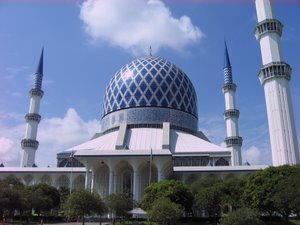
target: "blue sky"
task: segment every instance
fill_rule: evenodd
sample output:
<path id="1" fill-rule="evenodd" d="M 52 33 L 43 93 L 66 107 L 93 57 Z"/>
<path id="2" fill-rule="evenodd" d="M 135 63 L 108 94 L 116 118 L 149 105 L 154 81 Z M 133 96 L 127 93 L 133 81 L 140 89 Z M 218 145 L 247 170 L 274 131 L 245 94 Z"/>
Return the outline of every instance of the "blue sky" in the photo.
<path id="1" fill-rule="evenodd" d="M 105 87 L 115 72 L 134 58 L 148 53 L 150 43 L 155 54 L 171 61 L 185 71 L 194 84 L 198 98 L 199 128 L 206 133 L 213 143 L 220 145 L 226 136 L 223 114 L 224 110 L 224 97 L 222 93 L 223 71 L 224 38 L 226 38 L 233 69 L 233 78 L 237 86 L 236 98 L 237 107 L 240 111 L 240 135 L 244 138 L 243 151 L 244 159 L 253 164 L 271 164 L 271 158 L 265 104 L 263 89 L 259 82 L 257 75 L 261 65 L 260 47 L 253 34 L 256 23 L 255 3 L 198 3 L 191 1 L 187 3 L 167 1 L 163 4 L 149 5 L 146 0 L 111 0 L 111 2 L 102 0 L 90 0 L 84 3 L 73 1 L 39 3 L 35 1 L 26 2 L 18 1 L 0 1 L 0 95 L 0 161 L 7 166 L 18 166 L 20 159 L 20 140 L 24 137 L 25 127 L 24 115 L 28 112 L 29 102 L 28 92 L 33 84 L 33 75 L 36 69 L 42 46 L 45 48 L 43 89 L 45 94 L 42 100 L 40 112 L 42 119 L 39 128 L 38 138 L 40 146 L 36 154 L 36 161 L 39 166 L 56 165 L 56 153 L 88 139 L 96 132 L 100 130 L 99 122 L 102 114 L 102 100 Z M 291 65 L 293 69 L 291 88 L 298 138 L 300 133 L 300 65 L 299 61 L 300 43 L 300 3 L 280 3 L 274 5 L 275 15 L 285 26 L 282 39 L 285 61 Z M 96 4 L 90 5 L 84 9 L 83 4 Z"/>

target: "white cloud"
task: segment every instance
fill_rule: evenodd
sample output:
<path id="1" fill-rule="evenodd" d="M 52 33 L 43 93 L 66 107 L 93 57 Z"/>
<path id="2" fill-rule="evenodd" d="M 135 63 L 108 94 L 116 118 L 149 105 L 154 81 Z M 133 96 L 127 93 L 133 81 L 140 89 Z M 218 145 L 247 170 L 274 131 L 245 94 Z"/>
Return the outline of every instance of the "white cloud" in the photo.
<path id="1" fill-rule="evenodd" d="M 252 129 L 248 129 L 248 124 L 240 124 L 240 127 L 246 129 L 241 129 L 242 131 L 243 144 L 242 147 L 242 161 L 244 164 L 247 160 L 251 165 L 262 165 L 262 164 L 266 165 L 271 164 L 271 157 L 272 159 L 270 148 L 268 136 L 268 131 L 266 128 L 266 124 L 262 124 Z M 226 125 L 224 120 L 222 116 L 214 115 L 207 116 L 201 116 L 199 125 L 200 129 L 213 143 L 217 144 L 222 147 L 226 148 L 224 141 L 227 135 L 226 132 Z"/>
<path id="2" fill-rule="evenodd" d="M 11 161 L 16 159 L 16 155 L 14 153 L 13 155 L 11 150 L 12 150 L 14 145 L 14 141 L 8 138 L 4 137 L 0 137 L 0 142 L 1 162 L 7 161 Z"/>
<path id="3" fill-rule="evenodd" d="M 168 48 L 179 51 L 183 50 L 185 46 L 196 43 L 204 36 L 198 27 L 193 25 L 191 19 L 187 16 L 176 18 L 172 16 L 171 12 L 163 2 L 159 0 L 87 0 L 81 4 L 80 18 L 84 22 L 86 31 L 94 41 L 105 41 L 115 46 L 118 46 L 130 51 L 135 54 L 139 54 L 147 52 L 151 44 L 154 54 L 161 48 Z"/>
<path id="4" fill-rule="evenodd" d="M 27 70 L 31 67 L 27 66 L 16 66 L 14 67 L 7 67 L 6 70 L 7 71 L 12 74 L 16 74 L 25 71 L 23 70 Z"/>
<path id="5" fill-rule="evenodd" d="M 204 116 L 200 117 L 199 127 L 202 132 L 208 137 L 211 142 L 216 143 L 220 143 L 220 146 L 225 147 L 224 140 L 226 137 L 226 125 L 224 120 L 222 116 L 220 115 L 207 115 L 209 116 Z"/>
<path id="6" fill-rule="evenodd" d="M 260 150 L 256 147 L 255 146 L 251 146 L 251 147 L 247 149 L 242 151 L 242 157 L 244 162 L 248 162 L 252 165 L 261 165 L 262 163 L 262 154 Z"/>
<path id="7" fill-rule="evenodd" d="M 20 162 L 20 148 L 21 150 L 20 142 L 23 137 L 25 128 L 25 125 L 21 124 L 9 127 L 4 126 L 0 123 L 0 163 L 2 163 L 6 166 L 19 166 Z M 3 115 L 0 119 L 4 118 L 4 116 Z"/>
<path id="8" fill-rule="evenodd" d="M 46 165 L 55 166 L 56 164 L 56 154 L 59 152 L 85 141 L 89 140 L 100 128 L 99 121 L 95 120 L 87 121 L 82 120 L 75 110 L 75 109 L 70 108 L 62 118 L 48 118 L 42 119 L 38 129 L 38 135 L 37 139 L 40 144 L 36 154 L 36 164 L 39 166 L 48 166 Z M 24 135 L 25 129 L 25 121 L 24 123 L 11 127 L 0 127 L 0 161 L 4 163 L 4 165 L 19 166 L 20 162 L 21 149 L 20 142 Z"/>

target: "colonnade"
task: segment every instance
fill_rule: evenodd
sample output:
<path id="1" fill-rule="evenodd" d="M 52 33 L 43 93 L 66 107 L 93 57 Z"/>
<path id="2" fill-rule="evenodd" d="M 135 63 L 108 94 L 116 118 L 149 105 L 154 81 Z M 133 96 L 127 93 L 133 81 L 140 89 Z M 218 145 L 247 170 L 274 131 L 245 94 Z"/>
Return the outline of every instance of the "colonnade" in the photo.
<path id="1" fill-rule="evenodd" d="M 109 158 L 97 160 L 93 159 L 85 163 L 86 165 L 86 171 L 85 188 L 98 193 L 103 197 L 113 193 L 129 191 L 133 194 L 133 198 L 136 202 L 140 200 L 146 187 L 148 187 L 150 183 L 158 182 L 168 177 L 168 167 L 170 167 L 170 158 L 162 157 L 152 160 L 154 161 L 149 160 L 149 157 L 143 157 L 127 158 L 123 159 L 121 158 Z"/>

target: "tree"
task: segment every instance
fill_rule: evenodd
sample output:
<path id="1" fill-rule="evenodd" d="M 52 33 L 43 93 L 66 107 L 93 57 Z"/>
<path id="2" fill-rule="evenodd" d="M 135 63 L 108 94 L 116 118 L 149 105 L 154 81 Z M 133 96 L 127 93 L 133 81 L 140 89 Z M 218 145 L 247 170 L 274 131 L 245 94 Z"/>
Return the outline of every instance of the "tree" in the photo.
<path id="1" fill-rule="evenodd" d="M 224 180 L 222 183 L 219 183 L 222 195 L 221 198 L 221 204 L 224 209 L 224 206 L 229 206 L 233 209 L 231 210 L 235 210 L 242 207 L 243 206 L 242 195 L 243 197 L 244 187 L 246 183 L 245 179 L 237 178 L 232 178 Z"/>
<path id="2" fill-rule="evenodd" d="M 20 189 L 24 188 L 24 184 L 20 181 L 20 179 L 12 175 L 8 175 L 10 176 L 5 177 L 2 181 L 1 183 L 6 186 L 9 186 L 15 188 Z"/>
<path id="3" fill-rule="evenodd" d="M 27 192 L 27 198 L 31 200 L 29 201 L 31 208 L 34 208 L 39 215 L 42 211 L 49 211 L 54 208 L 59 206 L 60 200 L 60 195 L 57 189 L 45 183 L 42 183 L 31 186 L 29 186 Z"/>
<path id="4" fill-rule="evenodd" d="M 279 181 L 276 187 L 276 191 L 273 197 L 273 200 L 278 212 L 282 215 L 285 220 L 286 225 L 290 224 L 289 223 L 289 217 L 292 213 L 296 214 L 300 212 L 300 170 L 297 172 L 295 171 L 288 176 L 283 179 Z"/>
<path id="5" fill-rule="evenodd" d="M 8 212 L 8 213 L 12 212 L 16 209 L 18 209 L 21 213 L 26 207 L 27 203 L 25 198 L 24 197 L 24 190 L 25 188 L 22 182 L 17 178 L 13 176 L 9 176 L 0 181 L 0 213 L 1 219 L 4 212 Z"/>
<path id="6" fill-rule="evenodd" d="M 147 211 L 149 219 L 152 221 L 156 221 L 161 222 L 165 225 L 169 224 L 171 225 L 175 223 L 180 217 L 181 214 L 184 209 L 181 205 L 175 203 L 170 201 L 170 199 L 166 198 L 161 198 L 155 200 L 150 210 L 148 211 Z"/>
<path id="7" fill-rule="evenodd" d="M 262 212 L 269 213 L 270 219 L 275 211 L 278 211 L 278 207 L 276 205 L 274 201 L 274 196 L 276 196 L 277 191 L 277 186 L 279 185 L 280 181 L 285 182 L 284 180 L 296 173 L 299 173 L 299 166 L 282 166 L 278 167 L 270 167 L 266 169 L 258 171 L 254 173 L 247 177 L 247 179 L 244 191 L 243 198 L 245 204 L 253 208 L 255 208 Z"/>
<path id="8" fill-rule="evenodd" d="M 151 208 L 151 206 L 156 199 L 168 198 L 171 202 L 173 202 L 182 206 L 186 212 L 190 212 L 193 204 L 193 196 L 192 194 L 186 185 L 179 181 L 171 180 L 163 180 L 158 183 L 154 183 L 145 189 L 144 195 L 141 201 L 141 207 L 146 210 L 152 209 Z"/>
<path id="9" fill-rule="evenodd" d="M 195 195 L 204 188 L 211 187 L 215 185 L 223 182 L 222 180 L 218 179 L 214 176 L 210 176 L 205 178 L 196 180 L 190 185 L 190 189 L 193 195 Z"/>
<path id="10" fill-rule="evenodd" d="M 259 219 L 259 213 L 256 211 L 252 209 L 246 208 L 241 208 L 237 210 L 230 213 L 229 213 L 227 217 L 223 217 L 220 221 L 220 225 L 261 225 L 265 224 Z"/>
<path id="11" fill-rule="evenodd" d="M 191 185 L 191 189 L 194 196 L 195 202 L 194 207 L 199 210 L 197 211 L 202 211 L 204 210 L 208 215 L 210 219 L 211 220 L 216 224 L 218 220 L 221 215 L 221 208 L 223 201 L 224 196 L 222 191 L 226 190 L 225 189 L 223 181 L 214 177 L 208 177 L 205 179 L 201 179 L 194 181 Z"/>
<path id="12" fill-rule="evenodd" d="M 214 224 L 217 224 L 219 217 L 220 219 L 221 214 L 221 210 L 222 194 L 220 186 L 219 186 L 215 184 L 214 186 L 208 187 L 202 189 L 196 194 L 195 199 L 196 204 L 195 204 L 198 209 L 203 209 L 208 213 L 209 217 L 213 220 Z"/>
<path id="13" fill-rule="evenodd" d="M 90 193 L 90 192 L 86 190 L 81 189 L 73 192 L 67 199 L 64 205 L 65 213 L 69 216 L 80 216 L 82 219 L 82 225 L 84 225 L 85 220 L 85 216 L 95 214 L 100 214 L 100 215 L 104 213 L 105 207 L 101 198 L 98 194 L 94 193 Z"/>
<path id="14" fill-rule="evenodd" d="M 62 209 L 63 206 L 70 194 L 70 189 L 64 186 L 60 186 L 58 189 L 58 190 L 60 197 L 60 205 Z"/>
<path id="15" fill-rule="evenodd" d="M 114 193 L 106 197 L 104 201 L 105 201 L 105 205 L 106 205 L 110 213 L 116 217 L 120 217 L 124 219 L 124 218 L 128 216 L 128 214 L 127 212 L 132 209 L 134 204 L 133 201 L 133 197 L 131 193 L 127 191 L 123 192 L 117 193 Z"/>

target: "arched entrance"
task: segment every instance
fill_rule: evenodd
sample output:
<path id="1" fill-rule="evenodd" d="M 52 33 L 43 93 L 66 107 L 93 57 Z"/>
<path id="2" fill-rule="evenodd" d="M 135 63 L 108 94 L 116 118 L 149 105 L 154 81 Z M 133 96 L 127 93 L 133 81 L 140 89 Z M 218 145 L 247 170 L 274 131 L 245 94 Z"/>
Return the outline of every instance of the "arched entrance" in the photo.
<path id="1" fill-rule="evenodd" d="M 102 196 L 100 197 L 106 197 L 109 193 L 109 169 L 107 165 L 103 163 L 100 166 L 96 171 L 94 179 L 94 191 L 95 191 Z"/>
<path id="2" fill-rule="evenodd" d="M 130 191 L 132 194 L 133 192 L 133 169 L 131 165 L 126 161 L 122 161 L 117 165 L 116 170 L 116 178 L 115 176 L 116 184 L 116 192 L 121 192 Z"/>
<path id="3" fill-rule="evenodd" d="M 150 162 L 143 164 L 140 170 L 140 193 L 139 200 L 142 197 L 145 189 L 147 187 L 152 183 L 156 183 L 158 180 L 158 171 L 156 166 L 153 162 L 150 166 Z M 151 168 L 151 173 L 150 171 Z"/>

